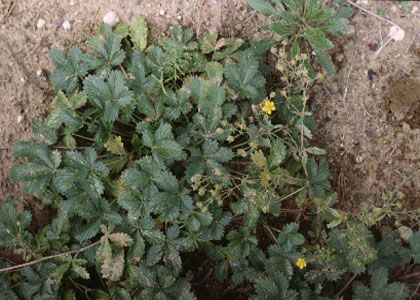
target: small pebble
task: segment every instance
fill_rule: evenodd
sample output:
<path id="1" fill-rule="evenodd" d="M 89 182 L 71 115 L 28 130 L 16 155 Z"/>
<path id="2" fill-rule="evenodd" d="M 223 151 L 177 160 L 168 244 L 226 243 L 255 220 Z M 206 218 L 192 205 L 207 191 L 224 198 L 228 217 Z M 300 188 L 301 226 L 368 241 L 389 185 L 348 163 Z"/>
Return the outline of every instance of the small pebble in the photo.
<path id="1" fill-rule="evenodd" d="M 18 115 L 16 119 L 17 123 L 21 123 L 24 119 L 24 116 L 20 115 L 19 116 Z"/>
<path id="2" fill-rule="evenodd" d="M 165 12 L 162 8 L 159 12 L 160 17 L 161 16 L 165 15 Z"/>
<path id="3" fill-rule="evenodd" d="M 109 11 L 104 15 L 103 19 L 103 23 L 104 23 L 112 27 L 114 27 L 119 21 L 119 19 L 117 13 L 114 11 Z"/>
<path id="4" fill-rule="evenodd" d="M 396 12 L 397 11 L 397 7 L 395 6 L 393 6 L 389 9 L 393 12 Z"/>
<path id="5" fill-rule="evenodd" d="M 69 21 L 68 20 L 64 20 L 62 24 L 62 28 L 66 31 L 70 31 L 71 27 L 71 25 Z"/>
<path id="6" fill-rule="evenodd" d="M 38 19 L 36 27 L 39 29 L 40 29 L 45 25 L 46 21 L 44 19 L 40 18 L 41 19 Z"/>
<path id="7" fill-rule="evenodd" d="M 377 75 L 377 73 L 371 69 L 368 69 L 367 76 L 368 74 L 368 79 L 371 80 L 373 80 L 375 75 Z"/>
<path id="8" fill-rule="evenodd" d="M 181 14 L 180 16 L 179 14 L 177 17 L 178 20 L 181 20 L 182 18 Z"/>
<path id="9" fill-rule="evenodd" d="M 25 83 L 25 78 L 21 77 L 20 80 L 22 83 Z"/>
<path id="10" fill-rule="evenodd" d="M 363 157 L 361 156 L 357 156 L 356 159 L 356 163 L 360 164 L 363 160 Z"/>
<path id="11" fill-rule="evenodd" d="M 416 6 L 415 5 L 412 9 L 411 13 L 414 14 L 416 14 L 418 12 L 419 8 Z"/>
<path id="12" fill-rule="evenodd" d="M 75 5 L 75 1 L 74 0 L 70 0 L 69 3 L 70 6 L 74 6 Z"/>
<path id="13" fill-rule="evenodd" d="M 42 70 L 40 69 L 39 68 L 36 72 L 37 76 L 41 76 L 42 74 Z"/>

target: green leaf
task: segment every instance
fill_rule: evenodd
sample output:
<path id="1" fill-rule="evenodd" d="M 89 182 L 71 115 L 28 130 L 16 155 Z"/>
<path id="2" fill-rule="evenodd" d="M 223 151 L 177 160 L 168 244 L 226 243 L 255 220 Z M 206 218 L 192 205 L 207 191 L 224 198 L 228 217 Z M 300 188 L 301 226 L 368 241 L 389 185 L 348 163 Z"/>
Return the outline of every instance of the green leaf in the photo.
<path id="1" fill-rule="evenodd" d="M 240 38 L 233 38 L 225 39 L 223 38 L 217 41 L 216 48 L 217 49 L 221 48 L 221 50 L 214 53 L 212 57 L 213 61 L 219 61 L 224 59 L 236 51 L 244 44 L 244 40 Z"/>
<path id="2" fill-rule="evenodd" d="M 80 49 L 76 47 L 72 47 L 69 52 L 68 58 L 61 50 L 54 48 L 51 50 L 49 55 L 55 68 L 55 70 L 51 73 L 50 78 L 53 85 L 56 90 L 63 90 L 67 92 L 71 92 L 76 89 L 79 85 L 80 81 L 87 73 L 91 69 L 87 61 L 87 56 L 82 53 Z"/>
<path id="3" fill-rule="evenodd" d="M 160 159 L 164 161 L 169 163 L 175 160 L 182 160 L 182 149 L 180 145 L 175 141 L 172 132 L 172 127 L 167 123 L 161 124 L 153 135 L 148 129 L 143 132 L 143 142 L 146 147 L 150 148 L 155 159 Z"/>
<path id="4" fill-rule="evenodd" d="M 218 36 L 217 32 L 215 33 L 206 33 L 200 40 L 200 46 L 201 50 L 204 54 L 208 54 L 216 50 L 217 50 L 218 44 L 217 46 Z"/>
<path id="5" fill-rule="evenodd" d="M 368 273 L 372 274 L 371 275 L 371 279 L 370 288 L 358 282 L 355 283 L 354 288 L 354 292 L 353 299 L 358 300 L 402 300 L 406 299 L 409 295 L 409 290 L 405 284 L 399 283 L 394 283 L 388 284 L 388 271 L 384 268 L 380 268 Z"/>
<path id="6" fill-rule="evenodd" d="M 110 153 L 122 156 L 126 155 L 126 152 L 123 145 L 122 140 L 120 136 L 114 136 L 110 138 L 107 143 L 104 144 L 104 146 L 107 150 Z"/>
<path id="7" fill-rule="evenodd" d="M 277 166 L 283 162 L 286 157 L 287 152 L 287 148 L 281 140 L 275 140 L 273 143 L 268 160 L 269 166 L 270 168 L 276 166 Z"/>
<path id="8" fill-rule="evenodd" d="M 140 49 L 138 50 L 143 51 L 145 50 L 147 46 L 148 30 L 147 23 L 143 17 L 141 16 L 134 16 L 131 20 L 129 26 L 130 32 L 130 36 L 135 48 Z"/>
<path id="9" fill-rule="evenodd" d="M 414 259 L 414 263 L 419 264 L 420 262 L 420 231 L 418 231 L 414 233 L 410 240 L 410 248 Z"/>
<path id="10" fill-rule="evenodd" d="M 333 76 L 335 73 L 335 67 L 330 57 L 321 52 L 316 52 L 316 57 L 319 64 L 327 73 L 329 76 Z"/>
<path id="11" fill-rule="evenodd" d="M 118 117 L 120 110 L 130 104 L 134 95 L 132 91 L 127 90 L 123 74 L 119 71 L 112 71 L 109 75 L 107 82 L 101 77 L 97 75 L 89 75 L 84 81 L 84 90 L 88 96 L 88 100 L 93 106 L 98 108 L 101 112 L 101 118 L 104 122 L 111 123 L 115 121 Z"/>
<path id="12" fill-rule="evenodd" d="M 262 150 L 258 150 L 251 154 L 251 158 L 253 162 L 257 167 L 262 169 L 266 167 L 267 165 L 267 159 L 266 159 L 264 154 Z"/>
<path id="13" fill-rule="evenodd" d="M 19 159 L 25 157 L 30 159 L 29 163 L 14 165 L 11 171 L 11 179 L 15 181 L 23 181 L 25 185 L 25 190 L 29 193 L 41 193 L 46 190 L 54 177 L 61 162 L 61 154 L 56 151 L 51 152 L 45 144 L 37 144 L 33 142 L 17 142 L 12 148 L 12 154 Z"/>
<path id="14" fill-rule="evenodd" d="M 269 0 L 247 0 L 247 3 L 255 10 L 267 16 L 273 15 L 275 13 L 275 9 L 274 8 L 268 1 Z"/>
<path id="15" fill-rule="evenodd" d="M 264 77 L 259 70 L 259 62 L 257 57 L 255 57 L 252 51 L 242 52 L 238 55 L 238 64 L 228 64 L 225 68 L 225 76 L 227 80 L 229 87 L 239 94 L 240 99 L 245 99 L 245 98 L 253 100 L 255 102 L 260 102 L 264 98 L 265 90 L 264 92 L 266 82 Z"/>
<path id="16" fill-rule="evenodd" d="M 305 37 L 314 49 L 319 51 L 323 51 L 331 49 L 334 47 L 333 43 L 327 38 L 324 32 L 317 28 L 312 28 L 305 32 Z"/>
<path id="17" fill-rule="evenodd" d="M 117 66 L 123 63 L 125 58 L 125 54 L 121 47 L 121 37 L 117 34 L 112 32 L 112 28 L 110 26 L 103 24 L 99 29 L 99 35 L 96 36 L 89 40 L 89 45 L 94 55 L 88 58 L 89 64 L 99 72 L 103 71 L 110 71 L 113 66 Z"/>
<path id="18" fill-rule="evenodd" d="M 308 159 L 306 167 L 308 172 L 308 179 L 311 185 L 311 191 L 315 197 L 321 198 L 325 195 L 325 191 L 330 189 L 331 185 L 328 179 L 329 175 L 329 171 L 327 162 L 323 157 L 320 161 L 318 166 L 316 162 L 312 157 Z"/>
<path id="19" fill-rule="evenodd" d="M 299 295 L 297 291 L 289 289 L 289 281 L 285 275 L 281 272 L 277 272 L 270 276 L 260 277 L 255 278 L 255 295 L 250 299 L 255 300 L 273 299 L 284 300 L 297 300 Z"/>
<path id="20" fill-rule="evenodd" d="M 354 11 L 352 8 L 348 7 L 340 7 L 336 12 L 335 17 L 341 18 L 345 18 L 347 19 L 351 17 L 353 15 Z"/>
<path id="21" fill-rule="evenodd" d="M 344 31 L 348 26 L 349 21 L 345 18 L 335 17 L 326 22 L 322 27 L 322 29 L 324 32 L 337 35 Z"/>
<path id="22" fill-rule="evenodd" d="M 279 35 L 283 37 L 286 37 L 292 35 L 296 32 L 297 28 L 294 26 L 293 25 L 281 22 L 282 23 L 278 22 L 279 23 L 272 23 L 267 26 L 268 29 Z"/>
<path id="23" fill-rule="evenodd" d="M 308 147 L 310 148 L 306 148 L 305 151 L 312 154 L 317 155 L 326 155 L 326 151 L 323 149 L 316 147 Z"/>

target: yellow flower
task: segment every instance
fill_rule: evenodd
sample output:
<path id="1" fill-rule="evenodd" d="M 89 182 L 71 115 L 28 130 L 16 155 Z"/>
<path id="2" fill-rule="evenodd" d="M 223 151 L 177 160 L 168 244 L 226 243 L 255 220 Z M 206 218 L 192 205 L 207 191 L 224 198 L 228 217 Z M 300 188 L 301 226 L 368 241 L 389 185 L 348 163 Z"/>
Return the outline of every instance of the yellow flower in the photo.
<path id="1" fill-rule="evenodd" d="M 297 267 L 302 270 L 303 269 L 305 268 L 307 264 L 306 263 L 305 259 L 301 258 L 298 258 L 296 264 Z"/>
<path id="2" fill-rule="evenodd" d="M 276 110 L 275 103 L 272 101 L 268 100 L 264 100 L 262 106 L 262 111 L 269 115 L 273 114 L 271 113 Z"/>

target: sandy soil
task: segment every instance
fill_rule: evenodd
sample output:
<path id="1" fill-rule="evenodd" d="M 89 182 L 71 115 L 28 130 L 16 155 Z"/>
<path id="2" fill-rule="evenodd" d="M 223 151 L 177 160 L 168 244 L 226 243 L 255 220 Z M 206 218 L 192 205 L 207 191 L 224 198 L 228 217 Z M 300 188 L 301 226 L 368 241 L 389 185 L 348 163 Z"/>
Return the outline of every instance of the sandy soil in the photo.
<path id="1" fill-rule="evenodd" d="M 52 68 L 48 55 L 49 49 L 56 47 L 67 50 L 72 45 L 84 43 L 93 33 L 105 14 L 110 10 L 117 11 L 120 21 L 128 21 L 133 15 L 143 15 L 148 20 L 152 38 L 157 39 L 168 32 L 170 26 L 180 23 L 187 26 L 192 25 L 198 34 L 208 31 L 217 31 L 226 36 L 240 35 L 250 38 L 258 31 L 262 21 L 246 4 L 244 0 L 165 0 L 161 1 L 149 0 L 71 0 L 67 1 L 49 0 L 0 0 L 0 200 L 9 195 L 22 196 L 20 187 L 13 184 L 8 180 L 9 171 L 14 162 L 9 151 L 14 142 L 31 137 L 30 125 L 32 120 L 42 117 L 47 111 L 54 94 L 48 82 L 48 75 Z M 62 25 L 67 19 L 72 29 L 65 31 Z M 37 28 L 38 19 L 46 20 L 43 28 Z"/>
<path id="2" fill-rule="evenodd" d="M 392 25 L 359 11 L 353 19 L 356 34 L 349 40 L 345 40 L 342 49 L 335 54 L 335 60 L 341 68 L 336 78 L 327 81 L 316 92 L 314 103 L 314 111 L 318 120 L 317 142 L 328 150 L 335 185 L 340 194 L 341 204 L 351 210 L 368 198 L 378 198 L 381 193 L 398 189 L 405 193 L 407 206 L 411 208 L 420 208 L 420 58 L 419 54 L 420 44 L 420 15 L 416 8 L 420 3 L 413 1 L 404 4 L 388 1 L 358 1 L 368 3 L 364 6 L 375 13 L 380 6 L 386 9 L 386 18 L 401 26 L 405 32 L 405 38 L 399 42 L 392 41 L 375 57 L 375 50 L 388 39 L 388 32 Z"/>

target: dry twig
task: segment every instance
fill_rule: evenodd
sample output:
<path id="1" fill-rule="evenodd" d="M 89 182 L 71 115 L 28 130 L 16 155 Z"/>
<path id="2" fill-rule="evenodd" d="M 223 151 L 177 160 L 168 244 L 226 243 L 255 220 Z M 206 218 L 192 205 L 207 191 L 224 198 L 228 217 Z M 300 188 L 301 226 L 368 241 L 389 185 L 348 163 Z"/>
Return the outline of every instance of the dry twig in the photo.
<path id="1" fill-rule="evenodd" d="M 0 269 L 0 273 L 4 272 L 18 269 L 36 264 L 40 262 L 48 260 L 59 257 L 82 252 L 93 247 L 97 245 L 102 241 L 100 240 L 97 241 L 91 244 L 81 248 L 73 250 L 48 256 L 35 260 L 28 262 Z"/>

